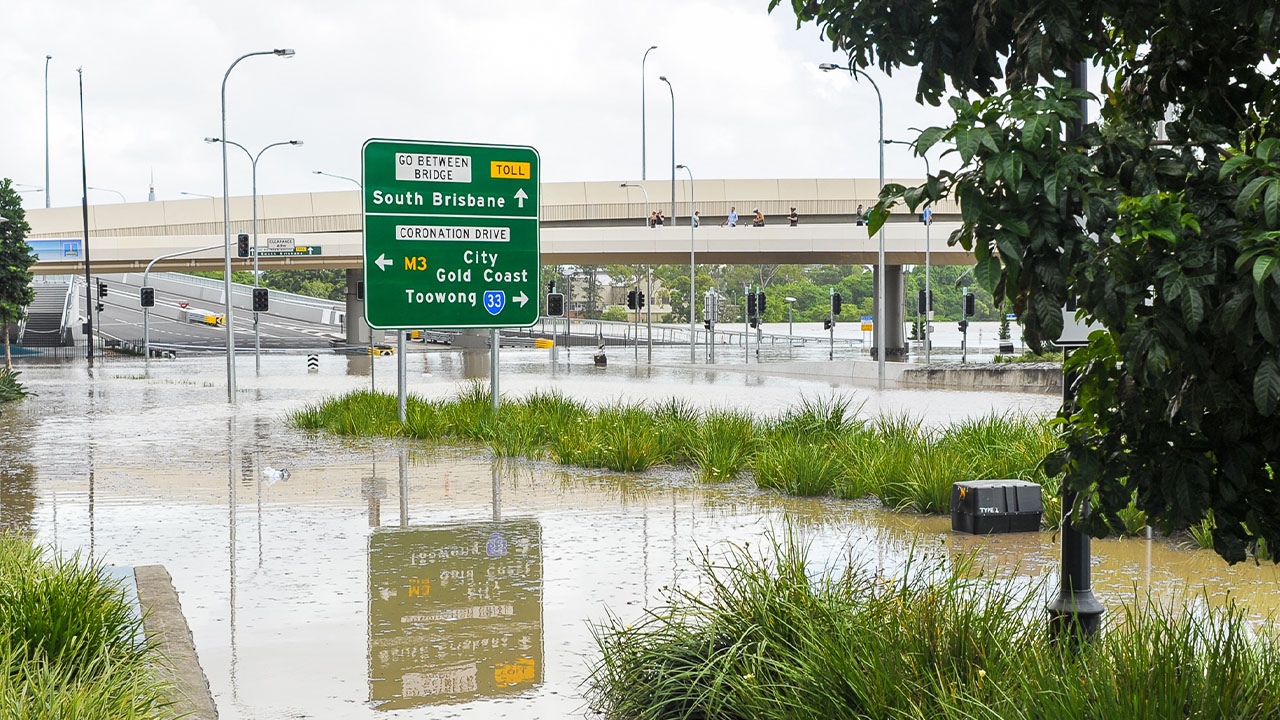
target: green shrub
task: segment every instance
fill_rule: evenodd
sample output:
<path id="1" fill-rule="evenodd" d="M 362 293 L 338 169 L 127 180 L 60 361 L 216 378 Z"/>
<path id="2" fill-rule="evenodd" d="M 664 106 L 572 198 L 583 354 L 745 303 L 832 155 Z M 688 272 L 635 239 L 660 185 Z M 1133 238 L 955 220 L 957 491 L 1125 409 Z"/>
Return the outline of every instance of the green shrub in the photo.
<path id="1" fill-rule="evenodd" d="M 78 556 L 49 555 L 28 538 L 15 534 L 0 534 L 0 716 L 38 720 L 61 718 L 93 720 L 170 717 L 164 686 L 151 674 L 159 659 L 153 646 L 139 640 L 141 621 L 132 614 L 120 588 L 104 576 L 101 566 L 82 562 Z"/>

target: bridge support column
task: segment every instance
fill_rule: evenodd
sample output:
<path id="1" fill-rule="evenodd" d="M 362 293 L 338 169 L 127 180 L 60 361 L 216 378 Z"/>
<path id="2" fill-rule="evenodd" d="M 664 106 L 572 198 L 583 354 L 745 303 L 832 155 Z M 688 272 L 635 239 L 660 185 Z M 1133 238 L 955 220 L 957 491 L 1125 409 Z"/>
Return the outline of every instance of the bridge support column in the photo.
<path id="1" fill-rule="evenodd" d="M 885 284 L 886 307 L 885 312 L 885 341 L 887 348 L 885 359 L 889 361 L 906 361 L 907 351 L 903 332 L 905 300 L 903 270 L 902 265 L 886 265 Z M 873 287 L 878 288 L 878 268 L 873 268 Z M 878 292 L 875 296 L 873 315 L 878 318 Z M 873 345 L 870 356 L 874 359 L 878 359 L 879 348 Z M 877 338 L 879 333 L 875 333 L 872 338 Z"/>
<path id="2" fill-rule="evenodd" d="M 370 330 L 363 317 L 364 307 L 363 293 L 361 287 L 363 280 L 363 272 L 361 268 L 350 269 L 346 269 L 346 288 L 345 329 L 346 341 L 349 346 L 367 345 L 370 338 Z"/>

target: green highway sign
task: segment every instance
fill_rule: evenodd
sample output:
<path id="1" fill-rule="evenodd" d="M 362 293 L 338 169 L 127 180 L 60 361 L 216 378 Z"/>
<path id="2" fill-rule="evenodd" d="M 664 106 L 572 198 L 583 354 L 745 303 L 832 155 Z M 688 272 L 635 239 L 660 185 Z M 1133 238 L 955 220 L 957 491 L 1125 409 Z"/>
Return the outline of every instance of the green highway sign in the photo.
<path id="1" fill-rule="evenodd" d="M 538 320 L 539 220 L 539 155 L 532 147 L 369 139 L 362 150 L 365 319 L 375 329 L 422 328 L 490 328 L 531 326 Z"/>
<path id="2" fill-rule="evenodd" d="M 275 250 L 269 249 L 259 250 L 256 254 L 261 257 L 278 256 L 315 256 L 322 255 L 322 246 L 298 246 L 285 250 Z"/>

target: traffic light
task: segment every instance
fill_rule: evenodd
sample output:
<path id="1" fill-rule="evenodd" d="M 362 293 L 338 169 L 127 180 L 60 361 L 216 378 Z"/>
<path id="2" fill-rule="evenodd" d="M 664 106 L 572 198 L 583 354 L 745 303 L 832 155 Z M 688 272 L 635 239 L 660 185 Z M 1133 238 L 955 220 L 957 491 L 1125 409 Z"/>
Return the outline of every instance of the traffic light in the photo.
<path id="1" fill-rule="evenodd" d="M 711 321 L 709 317 L 704 319 L 704 328 L 707 330 L 711 330 Z"/>
<path id="2" fill-rule="evenodd" d="M 968 332 L 967 331 L 968 326 L 970 321 L 961 319 L 958 324 L 959 331 L 962 333 Z"/>
<path id="3" fill-rule="evenodd" d="M 831 310 L 833 315 L 838 315 L 841 313 L 842 305 L 842 296 L 838 293 L 836 293 L 831 296 Z"/>
<path id="4" fill-rule="evenodd" d="M 553 280 L 548 282 L 547 286 L 547 290 L 548 294 L 555 293 L 555 281 Z"/>
<path id="5" fill-rule="evenodd" d="M 249 257 L 249 235 L 245 233 L 241 233 L 237 235 L 237 256 L 243 258 Z"/>
<path id="6" fill-rule="evenodd" d="M 766 310 L 766 296 L 763 291 L 758 293 L 758 298 L 757 302 L 758 308 L 758 315 L 762 317 Z"/>
<path id="7" fill-rule="evenodd" d="M 833 326 L 833 321 L 829 316 L 828 318 L 824 318 L 823 323 L 824 330 L 830 330 Z"/>
<path id="8" fill-rule="evenodd" d="M 627 308 L 633 310 L 637 309 L 637 290 L 633 289 L 628 292 L 627 299 Z"/>
<path id="9" fill-rule="evenodd" d="M 927 295 L 925 290 L 921 289 L 918 293 L 918 313 L 922 315 L 928 312 L 932 309 L 932 292 L 930 291 Z"/>
<path id="10" fill-rule="evenodd" d="M 154 288 L 148 287 L 142 287 L 140 290 L 140 303 L 141 307 L 154 307 L 155 303 L 154 296 Z"/>
<path id="11" fill-rule="evenodd" d="M 104 310 L 104 304 L 100 303 L 99 303 L 95 305 L 95 310 L 100 313 Z"/>
<path id="12" fill-rule="evenodd" d="M 547 315 L 553 317 L 562 317 L 564 314 L 564 295 L 559 293 L 550 293 L 547 297 Z"/>
<path id="13" fill-rule="evenodd" d="M 646 297 L 644 291 L 637 291 L 637 309 L 644 309 L 646 302 Z"/>
<path id="14" fill-rule="evenodd" d="M 966 293 L 964 297 L 964 316 L 973 316 L 975 313 L 975 297 L 973 293 Z"/>
<path id="15" fill-rule="evenodd" d="M 749 318 L 754 318 L 757 314 L 757 295 L 754 291 L 747 294 L 747 314 Z"/>
<path id="16" fill-rule="evenodd" d="M 269 305 L 269 292 L 267 288 L 254 288 L 252 295 L 252 307 L 254 312 L 267 312 Z"/>
<path id="17" fill-rule="evenodd" d="M 750 319 L 750 328 L 755 329 L 759 327 L 759 319 L 754 317 Z"/>
<path id="18" fill-rule="evenodd" d="M 108 295 L 108 287 L 106 283 L 102 281 L 98 281 L 98 294 L 99 298 L 106 298 Z"/>

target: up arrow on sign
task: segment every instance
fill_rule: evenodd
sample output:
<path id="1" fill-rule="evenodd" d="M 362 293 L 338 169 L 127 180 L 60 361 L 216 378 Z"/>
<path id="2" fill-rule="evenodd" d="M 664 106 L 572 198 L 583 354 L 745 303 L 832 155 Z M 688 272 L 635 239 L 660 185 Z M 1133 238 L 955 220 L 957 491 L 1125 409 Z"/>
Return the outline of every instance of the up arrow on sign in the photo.
<path id="1" fill-rule="evenodd" d="M 519 209 L 524 207 L 524 202 L 528 197 L 524 190 L 521 187 L 514 196 L 517 200 Z"/>
<path id="2" fill-rule="evenodd" d="M 379 270 L 385 271 L 386 267 L 394 263 L 395 262 L 385 257 L 385 253 L 383 253 L 374 261 L 376 265 L 381 269 Z"/>

